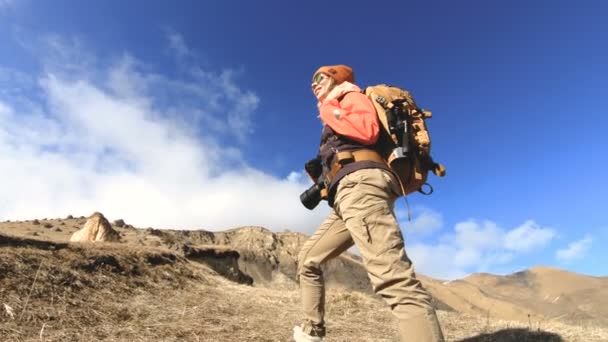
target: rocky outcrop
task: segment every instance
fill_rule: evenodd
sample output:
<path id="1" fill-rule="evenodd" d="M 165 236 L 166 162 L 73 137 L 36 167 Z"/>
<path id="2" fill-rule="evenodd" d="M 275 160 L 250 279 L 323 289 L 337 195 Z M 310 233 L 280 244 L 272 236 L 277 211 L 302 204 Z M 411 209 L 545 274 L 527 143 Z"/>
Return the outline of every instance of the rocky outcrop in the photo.
<path id="1" fill-rule="evenodd" d="M 75 232 L 70 239 L 71 242 L 94 242 L 98 241 L 109 242 L 116 242 L 120 241 L 120 235 L 112 227 L 106 218 L 100 212 L 96 212 L 90 216 L 84 225 L 83 228 Z"/>
<path id="2" fill-rule="evenodd" d="M 308 238 L 305 234 L 290 232 L 275 233 L 265 228 L 259 227 L 242 227 L 228 231 L 215 233 L 215 243 L 230 246 L 240 252 L 239 266 L 243 272 L 250 275 L 254 280 L 254 284 L 259 283 L 271 285 L 277 281 L 277 276 L 289 279 L 295 283 L 298 257 L 301 247 Z M 366 272 L 360 261 L 350 253 L 346 253 L 328 262 L 323 266 L 325 279 L 329 285 L 335 285 L 352 290 L 371 292 L 371 286 Z"/>
<path id="3" fill-rule="evenodd" d="M 238 262 L 240 256 L 238 252 L 229 248 L 218 246 L 199 246 L 195 247 L 188 245 L 183 245 L 183 253 L 185 257 L 191 260 L 204 263 L 223 276 L 233 281 L 244 284 L 251 285 L 253 284 L 253 278 L 241 271 Z"/>

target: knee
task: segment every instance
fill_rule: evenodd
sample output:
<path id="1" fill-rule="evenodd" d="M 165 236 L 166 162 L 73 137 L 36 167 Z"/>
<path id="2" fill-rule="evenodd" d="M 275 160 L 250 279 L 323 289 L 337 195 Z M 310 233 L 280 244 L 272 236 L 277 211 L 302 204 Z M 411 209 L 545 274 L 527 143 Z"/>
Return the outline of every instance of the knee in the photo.
<path id="1" fill-rule="evenodd" d="M 306 253 L 301 253 L 298 258 L 298 262 L 297 273 L 298 278 L 318 278 L 322 276 L 322 270 L 320 264 L 313 259 L 308 257 Z"/>

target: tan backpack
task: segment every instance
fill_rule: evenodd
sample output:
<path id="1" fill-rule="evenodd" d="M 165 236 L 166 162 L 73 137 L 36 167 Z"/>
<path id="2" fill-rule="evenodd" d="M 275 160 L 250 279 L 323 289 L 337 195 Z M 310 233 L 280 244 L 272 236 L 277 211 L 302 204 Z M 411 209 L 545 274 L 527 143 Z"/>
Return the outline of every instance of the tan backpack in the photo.
<path id="1" fill-rule="evenodd" d="M 381 134 L 379 139 L 380 153 L 387 162 L 390 168 L 398 175 L 403 196 L 416 191 L 426 194 L 432 194 L 433 188 L 426 182 L 429 170 L 439 177 L 445 176 L 446 170 L 444 166 L 434 162 L 430 154 L 431 146 L 431 139 L 425 121 L 433 115 L 430 111 L 423 110 L 417 107 L 413 98 L 408 91 L 397 87 L 382 84 L 368 87 L 363 91 L 370 99 L 374 105 L 379 119 L 382 124 Z"/>

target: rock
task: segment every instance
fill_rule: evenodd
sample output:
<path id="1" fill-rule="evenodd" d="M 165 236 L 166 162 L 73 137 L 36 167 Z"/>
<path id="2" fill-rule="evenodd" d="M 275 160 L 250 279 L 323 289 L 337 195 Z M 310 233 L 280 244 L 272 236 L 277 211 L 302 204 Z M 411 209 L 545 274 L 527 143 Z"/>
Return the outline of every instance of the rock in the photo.
<path id="1" fill-rule="evenodd" d="M 77 231 L 71 236 L 70 241 L 74 242 L 81 241 L 97 241 L 116 242 L 120 240 L 120 236 L 111 226 L 107 219 L 99 212 L 96 212 L 90 216 L 84 225 L 83 228 Z"/>
<path id="2" fill-rule="evenodd" d="M 73 219 L 74 218 L 73 215 L 68 215 L 66 219 Z"/>
<path id="3" fill-rule="evenodd" d="M 43 227 L 48 229 L 53 228 L 53 225 L 50 223 L 45 223 L 43 226 Z"/>
<path id="4" fill-rule="evenodd" d="M 118 219 L 113 222 L 116 227 L 125 227 L 125 223 L 123 219 Z"/>
<path id="5" fill-rule="evenodd" d="M 37 219 L 36 219 L 31 222 L 35 225 L 39 225 L 40 223 L 41 222 Z"/>

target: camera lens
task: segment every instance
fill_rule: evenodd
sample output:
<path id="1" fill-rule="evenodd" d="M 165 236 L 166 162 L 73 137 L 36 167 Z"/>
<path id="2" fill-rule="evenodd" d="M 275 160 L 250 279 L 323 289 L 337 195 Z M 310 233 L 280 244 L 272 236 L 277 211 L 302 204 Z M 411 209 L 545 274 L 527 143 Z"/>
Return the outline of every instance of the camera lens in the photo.
<path id="1" fill-rule="evenodd" d="M 307 209 L 312 210 L 318 205 L 321 200 L 321 187 L 317 184 L 315 184 L 306 190 L 300 195 L 300 199 L 302 203 Z"/>

